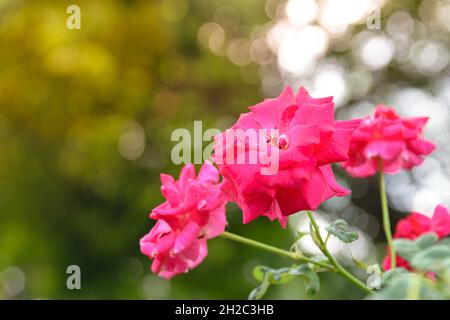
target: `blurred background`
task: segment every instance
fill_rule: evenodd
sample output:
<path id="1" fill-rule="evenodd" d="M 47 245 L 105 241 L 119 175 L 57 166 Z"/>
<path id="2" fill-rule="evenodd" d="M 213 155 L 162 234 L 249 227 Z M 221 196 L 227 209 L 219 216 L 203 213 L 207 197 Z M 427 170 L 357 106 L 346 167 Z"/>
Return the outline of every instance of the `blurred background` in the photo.
<path id="1" fill-rule="evenodd" d="M 285 85 L 304 86 L 315 96 L 335 96 L 337 118 L 346 119 L 368 115 L 377 103 L 393 105 L 404 116 L 431 116 L 425 135 L 438 144 L 438 148 L 421 167 L 388 178 L 389 201 L 395 222 L 413 209 L 429 216 L 438 202 L 450 205 L 449 127 L 450 97 L 449 46 L 450 0 L 287 0 L 115 0 L 32 0 L 0 0 L 0 298 L 9 299 L 181 299 L 245 299 L 255 284 L 250 272 L 258 263 L 280 268 L 289 262 L 220 238 L 210 241 L 208 258 L 197 268 L 168 282 L 150 273 L 150 261 L 139 252 L 139 240 L 153 225 L 147 214 L 161 201 L 159 172 L 177 175 L 180 167 L 171 163 L 171 132 L 177 128 L 192 128 L 194 120 L 203 120 L 203 127 L 226 129 L 250 105 L 278 94 Z M 352 196 L 344 199 L 333 199 L 321 206 L 321 222 L 341 217 L 361 232 L 361 238 L 350 246 L 353 254 L 371 264 L 381 260 L 384 249 L 376 182 L 368 179 L 351 179 L 335 167 L 341 183 L 352 189 Z M 305 227 L 301 214 L 291 219 L 287 233 L 277 224 L 261 218 L 243 228 L 239 211 L 232 203 L 228 211 L 230 231 L 286 248 L 293 242 L 295 231 Z M 267 297 L 277 299 L 334 299 L 361 298 L 362 294 L 334 275 L 321 277 L 322 290 L 317 296 L 305 296 L 301 281 L 270 290 Z M 67 7 L 76 3 L 81 9 L 81 30 L 70 30 L 66 27 Z M 81 267 L 81 290 L 68 290 L 66 268 L 74 264 Z M 349 263 L 349 250 L 332 241 L 332 250 Z M 307 239 L 300 244 L 309 251 L 312 245 Z"/>

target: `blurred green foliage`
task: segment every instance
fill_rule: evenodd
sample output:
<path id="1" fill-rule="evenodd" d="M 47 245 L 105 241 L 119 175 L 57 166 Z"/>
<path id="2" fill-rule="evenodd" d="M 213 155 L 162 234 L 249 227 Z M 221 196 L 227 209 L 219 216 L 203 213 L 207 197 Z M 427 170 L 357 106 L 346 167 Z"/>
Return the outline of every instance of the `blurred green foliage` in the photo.
<path id="1" fill-rule="evenodd" d="M 150 261 L 139 252 L 139 240 L 154 223 L 147 217 L 150 209 L 161 202 L 159 175 L 162 171 L 177 175 L 180 168 L 171 164 L 170 153 L 173 143 L 169 140 L 172 129 L 192 126 L 193 120 L 204 120 L 204 126 L 222 127 L 261 98 L 257 66 L 249 66 L 243 69 L 201 47 L 196 39 L 198 30 L 220 5 L 231 4 L 239 9 L 243 24 L 254 25 L 265 23 L 264 5 L 260 1 L 188 0 L 155 1 L 137 0 L 81 0 L 76 2 L 81 8 L 82 30 L 66 29 L 66 9 L 73 1 L 47 0 L 0 0 L 0 271 L 13 266 L 19 268 L 25 277 L 25 287 L 18 295 L 11 295 L 0 284 L 0 298 L 119 298 L 130 299 L 155 298 L 245 298 L 256 283 L 250 274 L 257 263 L 281 268 L 283 261 L 223 239 L 210 240 L 208 257 L 203 264 L 187 275 L 181 275 L 169 282 L 156 277 L 149 272 Z M 231 231 L 287 248 L 292 240 L 291 234 L 274 223 L 264 220 L 254 222 L 250 227 L 242 227 L 240 212 L 231 204 L 228 215 Z M 361 293 L 347 289 L 347 284 L 339 278 L 327 275 L 323 278 L 321 294 L 317 298 L 360 298 Z M 304 297 L 301 280 L 269 293 L 268 298 L 295 298 Z M 82 289 L 71 291 L 66 288 L 66 267 L 73 264 L 80 265 L 82 272 Z"/>
<path id="2" fill-rule="evenodd" d="M 197 31 L 205 17 L 211 16 L 220 1 L 166 1 L 163 6 L 160 1 L 76 1 L 81 8 L 82 30 L 66 29 L 66 8 L 71 1 L 0 1 L 0 12 L 0 270 L 13 265 L 20 268 L 26 279 L 25 289 L 18 298 L 219 298 L 246 297 L 251 286 L 234 283 L 244 275 L 241 248 L 222 240 L 212 241 L 207 261 L 188 276 L 181 276 L 168 283 L 154 277 L 149 271 L 150 262 L 139 251 L 138 240 L 153 224 L 147 217 L 149 211 L 163 199 L 159 191 L 159 175 L 161 171 L 177 174 L 179 168 L 170 163 L 170 133 L 174 128 L 192 126 L 193 120 L 204 120 L 204 125 L 217 126 L 221 116 L 238 114 L 244 107 L 260 98 L 257 85 L 244 83 L 241 78 L 241 69 L 197 46 Z M 143 128 L 145 132 L 145 152 L 137 159 L 126 159 L 118 152 L 119 139 L 131 128 Z M 72 264 L 80 265 L 82 272 L 82 291 L 69 291 L 66 287 L 66 267 Z M 254 235 L 275 240 L 277 226 L 266 224 Z M 186 6 L 186 16 L 176 17 L 179 6 Z M 264 14 L 263 9 L 252 12 L 261 19 Z M 231 223 L 240 223 L 236 210 Z M 4 290 L 0 290 L 3 297 L 8 297 Z"/>

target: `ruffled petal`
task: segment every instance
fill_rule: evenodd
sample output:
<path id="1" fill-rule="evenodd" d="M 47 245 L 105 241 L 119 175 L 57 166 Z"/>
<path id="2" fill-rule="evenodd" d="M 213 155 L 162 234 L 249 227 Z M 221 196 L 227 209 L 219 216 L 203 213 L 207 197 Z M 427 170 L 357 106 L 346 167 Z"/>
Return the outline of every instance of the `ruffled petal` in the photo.
<path id="1" fill-rule="evenodd" d="M 187 225 L 177 234 L 176 239 L 172 249 L 174 254 L 177 254 L 185 249 L 193 243 L 198 237 L 200 232 L 200 228 L 199 227 L 195 222 L 191 221 L 187 223 Z"/>
<path id="2" fill-rule="evenodd" d="M 294 108 L 289 111 L 288 109 L 289 114 L 293 112 L 297 109 L 293 92 L 290 87 L 286 87 L 281 94 L 277 98 L 271 99 L 267 99 L 260 103 L 254 106 L 250 107 L 250 109 L 252 112 L 252 117 L 260 124 L 262 128 L 271 129 L 275 128 L 282 129 L 287 126 L 290 119 L 285 117 L 284 116 L 288 108 Z"/>
<path id="3" fill-rule="evenodd" d="M 381 141 L 373 141 L 368 144 L 364 149 L 363 153 L 366 158 L 372 158 L 379 157 L 385 160 L 391 160 L 399 156 L 405 148 L 405 143 L 402 141 Z"/>
<path id="4" fill-rule="evenodd" d="M 447 237 L 450 233 L 450 213 L 448 208 L 443 205 L 438 205 L 435 209 L 433 216 L 431 219 L 430 225 L 430 229 L 438 234 L 439 238 Z"/>
<path id="5" fill-rule="evenodd" d="M 204 164 L 202 166 L 197 177 L 197 181 L 210 184 L 217 184 L 219 180 L 219 172 L 216 167 L 206 160 Z"/>

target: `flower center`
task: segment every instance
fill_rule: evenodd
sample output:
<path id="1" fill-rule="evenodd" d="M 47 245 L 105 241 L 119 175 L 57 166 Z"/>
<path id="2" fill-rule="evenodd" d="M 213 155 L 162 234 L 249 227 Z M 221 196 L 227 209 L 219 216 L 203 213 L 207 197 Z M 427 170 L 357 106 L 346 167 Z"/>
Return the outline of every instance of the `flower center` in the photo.
<path id="1" fill-rule="evenodd" d="M 283 150 L 286 150 L 288 148 L 289 140 L 288 136 L 284 134 L 281 134 L 278 140 L 278 147 Z"/>
<path id="2" fill-rule="evenodd" d="M 270 143 L 275 146 L 282 150 L 286 150 L 288 148 L 289 144 L 289 137 L 285 134 L 283 134 L 279 136 L 273 135 L 268 135 L 267 138 L 267 143 Z"/>

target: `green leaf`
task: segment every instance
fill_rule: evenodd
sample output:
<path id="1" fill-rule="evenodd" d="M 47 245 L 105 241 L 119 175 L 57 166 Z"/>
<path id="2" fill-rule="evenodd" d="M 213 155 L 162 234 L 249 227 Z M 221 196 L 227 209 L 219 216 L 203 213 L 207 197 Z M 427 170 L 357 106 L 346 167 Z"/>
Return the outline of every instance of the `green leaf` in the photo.
<path id="1" fill-rule="evenodd" d="M 296 268 L 292 268 L 290 272 L 291 275 L 300 276 L 302 276 L 304 280 L 305 288 L 306 293 L 313 294 L 317 293 L 320 289 L 320 281 L 318 276 L 307 264 L 303 264 Z"/>
<path id="2" fill-rule="evenodd" d="M 254 278 L 258 281 L 263 281 L 264 275 L 269 268 L 268 268 L 264 266 L 256 266 L 253 270 L 253 274 Z"/>
<path id="3" fill-rule="evenodd" d="M 445 238 L 439 241 L 439 245 L 444 245 L 450 248 L 450 238 Z"/>
<path id="4" fill-rule="evenodd" d="M 334 221 L 331 225 L 329 225 L 326 229 L 329 233 L 338 238 L 342 241 L 346 243 L 349 243 L 354 241 L 358 239 L 359 236 L 357 232 L 348 230 L 348 224 L 345 220 L 339 219 Z"/>
<path id="5" fill-rule="evenodd" d="M 450 241 L 446 239 L 439 241 L 437 236 L 434 232 L 430 232 L 414 240 L 402 239 L 397 239 L 394 241 L 394 245 L 399 255 L 403 258 L 410 262 L 411 265 L 414 269 L 426 272 L 430 271 L 441 274 L 450 270 Z"/>
<path id="6" fill-rule="evenodd" d="M 407 272 L 406 273 L 398 274 L 388 282 L 386 287 L 376 293 L 371 295 L 368 299 L 383 300 L 388 300 L 421 299 L 426 300 L 439 299 L 443 299 L 444 297 L 441 292 L 438 291 L 431 281 L 420 275 Z"/>
<path id="7" fill-rule="evenodd" d="M 411 264 L 415 269 L 425 271 L 432 271 L 438 273 L 442 272 L 450 268 L 450 248 L 445 245 L 438 244 L 427 248 L 419 252 L 415 255 L 411 261 Z"/>
<path id="8" fill-rule="evenodd" d="M 250 300 L 258 300 L 262 298 L 266 293 L 269 288 L 272 284 L 283 284 L 288 282 L 292 280 L 293 276 L 289 274 L 291 268 L 272 269 L 265 266 L 258 266 L 253 269 L 253 274 L 256 280 L 261 281 L 260 285 L 251 292 L 248 298 Z"/>
<path id="9" fill-rule="evenodd" d="M 411 261 L 412 257 L 420 250 L 417 246 L 415 242 L 407 239 L 397 239 L 393 241 L 393 243 L 394 247 L 398 255 L 405 259 L 409 261 Z"/>
<path id="10" fill-rule="evenodd" d="M 389 283 L 393 281 L 397 278 L 408 274 L 408 271 L 404 268 L 398 267 L 400 268 L 391 269 L 385 272 L 382 277 L 382 285 L 385 286 L 389 284 Z"/>
<path id="11" fill-rule="evenodd" d="M 271 284 L 270 281 L 270 273 L 265 273 L 263 280 L 260 285 L 251 292 L 248 298 L 248 300 L 260 300 L 266 293 Z"/>
<path id="12" fill-rule="evenodd" d="M 433 232 L 425 234 L 414 240 L 404 239 L 396 239 L 393 243 L 396 250 L 399 255 L 403 258 L 410 262 L 412 261 L 413 257 L 417 254 L 422 250 L 427 248 L 432 245 L 438 241 L 437 235 Z"/>
<path id="13" fill-rule="evenodd" d="M 301 264 L 303 265 L 276 269 L 272 269 L 265 266 L 258 266 L 253 269 L 253 274 L 256 279 L 262 283 L 252 291 L 247 299 L 252 300 L 259 300 L 265 295 L 270 286 L 274 284 L 277 285 L 287 283 L 292 280 L 295 276 L 299 276 L 303 278 L 305 283 L 305 291 L 308 293 L 316 293 L 320 288 L 320 282 L 316 273 L 306 264 Z"/>
<path id="14" fill-rule="evenodd" d="M 270 278 L 272 284 L 282 284 L 287 283 L 291 281 L 293 277 L 290 274 L 290 272 L 291 268 L 282 268 L 277 270 L 271 269 L 271 271 L 270 271 L 272 276 L 271 279 Z"/>
<path id="15" fill-rule="evenodd" d="M 438 238 L 437 234 L 433 232 L 429 232 L 429 233 L 424 234 L 416 239 L 415 241 L 418 247 L 422 249 L 424 249 L 438 242 Z"/>

